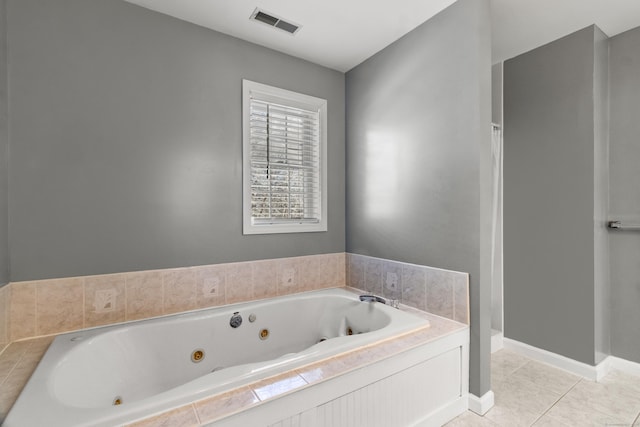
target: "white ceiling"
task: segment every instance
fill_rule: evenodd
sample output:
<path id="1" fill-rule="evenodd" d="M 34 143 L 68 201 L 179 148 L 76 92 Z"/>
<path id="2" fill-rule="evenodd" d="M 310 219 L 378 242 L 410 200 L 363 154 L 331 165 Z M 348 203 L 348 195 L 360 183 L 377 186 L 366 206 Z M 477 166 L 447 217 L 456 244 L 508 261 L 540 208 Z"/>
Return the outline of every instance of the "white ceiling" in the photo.
<path id="1" fill-rule="evenodd" d="M 298 57 L 341 71 L 349 70 L 456 1 L 454 0 L 324 0 L 318 3 L 299 0 L 126 0 L 132 3 Z M 492 0 L 493 63 L 507 59 L 595 23 L 610 37 L 640 25 L 640 0 Z M 303 26 L 295 36 L 248 19 L 256 7 Z"/>
<path id="2" fill-rule="evenodd" d="M 610 37 L 630 29 L 640 26 L 640 0 L 491 0 L 492 7 L 493 63 L 513 57 L 590 25 L 595 24 Z"/>

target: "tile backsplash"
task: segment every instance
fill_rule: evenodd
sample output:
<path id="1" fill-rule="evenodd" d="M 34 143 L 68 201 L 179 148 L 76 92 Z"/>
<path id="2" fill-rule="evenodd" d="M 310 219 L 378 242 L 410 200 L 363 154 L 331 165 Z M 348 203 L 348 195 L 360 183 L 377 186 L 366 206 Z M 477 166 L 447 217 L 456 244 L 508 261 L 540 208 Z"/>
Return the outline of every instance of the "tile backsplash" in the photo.
<path id="1" fill-rule="evenodd" d="M 468 273 L 453 271 L 354 254 L 347 254 L 347 285 L 356 288 L 391 299 L 397 299 L 407 305 L 444 317 L 464 323 L 469 325 L 469 299 L 468 295 L 469 279 Z"/>
<path id="2" fill-rule="evenodd" d="M 0 317 L 0 352 L 3 346 L 3 337 L 6 342 L 86 328 L 186 311 L 323 288 L 345 286 L 345 253 L 336 253 L 298 257 L 137 272 L 20 282 L 14 282 L 0 289 L 0 303 L 9 308 L 0 311 L 9 315 L 4 320 Z"/>
<path id="3" fill-rule="evenodd" d="M 114 274 L 18 282 L 0 288 L 0 350 L 11 341 L 181 312 L 196 309 L 223 305 L 331 287 L 350 286 L 391 299 L 397 299 L 407 305 L 464 323 L 469 324 L 468 274 L 353 254 L 336 253 L 297 257 Z"/>

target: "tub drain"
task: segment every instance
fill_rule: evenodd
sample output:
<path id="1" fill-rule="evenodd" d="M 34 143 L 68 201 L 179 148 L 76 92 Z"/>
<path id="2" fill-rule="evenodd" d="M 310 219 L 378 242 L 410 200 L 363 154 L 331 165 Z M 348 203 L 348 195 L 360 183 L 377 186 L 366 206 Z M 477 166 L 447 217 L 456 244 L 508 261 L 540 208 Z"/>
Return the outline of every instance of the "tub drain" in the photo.
<path id="1" fill-rule="evenodd" d="M 191 355 L 191 360 L 193 363 L 197 363 L 203 360 L 204 358 L 204 351 L 199 349 L 194 351 L 193 351 Z"/>
<path id="2" fill-rule="evenodd" d="M 122 398 L 120 396 L 116 396 L 114 399 L 112 404 L 115 406 L 123 404 L 122 403 Z"/>

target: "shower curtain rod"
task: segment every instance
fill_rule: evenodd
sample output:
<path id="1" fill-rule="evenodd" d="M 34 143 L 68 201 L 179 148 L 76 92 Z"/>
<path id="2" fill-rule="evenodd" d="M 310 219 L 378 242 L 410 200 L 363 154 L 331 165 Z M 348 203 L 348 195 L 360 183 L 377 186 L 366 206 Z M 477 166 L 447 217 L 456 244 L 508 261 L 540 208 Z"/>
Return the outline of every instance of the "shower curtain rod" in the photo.
<path id="1" fill-rule="evenodd" d="M 640 231 L 640 224 L 626 224 L 620 221 L 609 221 L 608 223 L 608 227 L 612 229 L 623 230 L 631 230 Z"/>

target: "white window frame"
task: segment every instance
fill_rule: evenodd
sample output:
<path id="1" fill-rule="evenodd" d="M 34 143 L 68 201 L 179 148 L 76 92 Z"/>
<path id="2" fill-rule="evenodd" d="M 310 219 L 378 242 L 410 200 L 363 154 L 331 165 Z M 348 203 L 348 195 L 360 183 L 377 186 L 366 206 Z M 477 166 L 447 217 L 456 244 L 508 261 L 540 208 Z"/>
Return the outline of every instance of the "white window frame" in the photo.
<path id="1" fill-rule="evenodd" d="M 243 202 L 243 234 L 247 235 L 256 234 L 266 234 L 312 232 L 327 232 L 327 100 L 243 79 Z M 252 217 L 251 206 L 251 151 L 250 128 L 250 109 L 251 99 L 255 99 L 313 111 L 319 111 L 319 150 L 320 156 L 319 175 L 319 193 L 318 197 L 320 205 L 318 221 L 312 223 L 293 220 L 284 223 L 280 221 L 267 223 L 254 221 Z"/>

